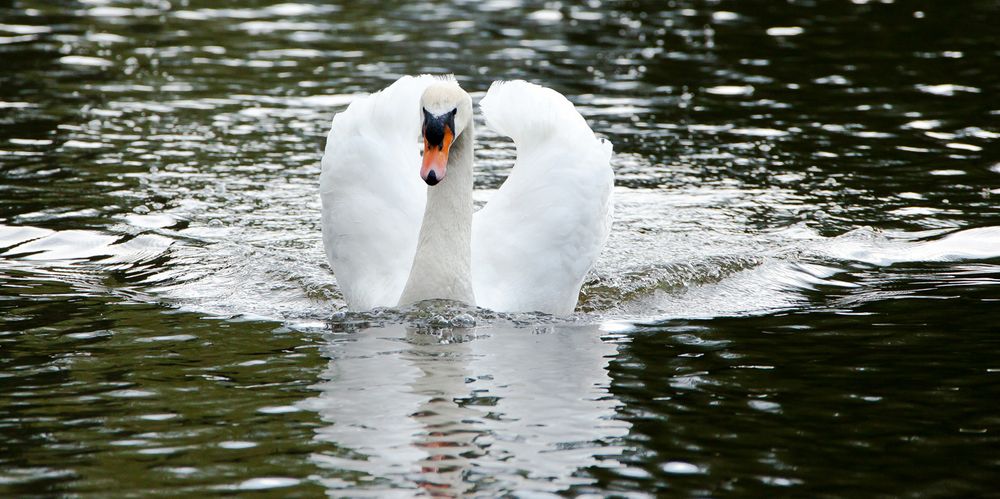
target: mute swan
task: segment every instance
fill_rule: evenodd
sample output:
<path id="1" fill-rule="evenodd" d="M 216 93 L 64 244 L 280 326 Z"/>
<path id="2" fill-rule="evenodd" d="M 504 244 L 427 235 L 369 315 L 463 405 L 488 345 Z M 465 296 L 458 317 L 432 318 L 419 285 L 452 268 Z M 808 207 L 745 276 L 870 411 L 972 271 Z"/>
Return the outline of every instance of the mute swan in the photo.
<path id="1" fill-rule="evenodd" d="M 535 311 L 566 315 L 574 310 L 583 281 L 601 251 L 610 227 L 613 173 L 610 167 L 611 143 L 597 137 L 568 100 L 556 91 L 522 81 L 495 82 L 482 100 L 481 109 L 490 128 L 514 140 L 517 151 L 515 165 L 507 179 L 486 206 L 473 215 L 473 148 L 475 136 L 471 98 L 452 77 L 404 76 L 384 90 L 355 100 L 333 120 L 322 162 L 321 189 L 323 238 L 328 259 L 350 310 L 402 305 L 435 298 L 451 299 L 502 312 Z M 416 143 L 419 137 L 423 143 L 423 160 Z"/>

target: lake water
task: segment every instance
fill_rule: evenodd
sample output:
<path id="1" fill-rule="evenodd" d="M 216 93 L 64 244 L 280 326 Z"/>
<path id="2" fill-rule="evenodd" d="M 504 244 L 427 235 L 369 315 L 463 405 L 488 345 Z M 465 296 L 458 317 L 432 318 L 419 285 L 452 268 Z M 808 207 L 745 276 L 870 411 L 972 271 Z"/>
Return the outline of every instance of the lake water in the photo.
<path id="1" fill-rule="evenodd" d="M 203 495 L 252 492 L 279 497 L 499 496 L 976 496 L 995 492 L 1000 470 L 1000 114 L 996 2 L 790 1 L 385 2 L 290 3 L 183 0 L 16 1 L 0 7 L 0 496 Z M 567 94 L 596 131 L 615 142 L 616 216 L 613 233 L 572 317 L 501 315 L 444 304 L 349 315 L 322 252 L 318 194 L 319 161 L 330 119 L 356 95 L 384 87 L 402 74 L 453 72 L 477 102 L 493 79 L 524 78 Z M 510 171 L 514 145 L 480 127 L 475 196 L 486 200 Z"/>

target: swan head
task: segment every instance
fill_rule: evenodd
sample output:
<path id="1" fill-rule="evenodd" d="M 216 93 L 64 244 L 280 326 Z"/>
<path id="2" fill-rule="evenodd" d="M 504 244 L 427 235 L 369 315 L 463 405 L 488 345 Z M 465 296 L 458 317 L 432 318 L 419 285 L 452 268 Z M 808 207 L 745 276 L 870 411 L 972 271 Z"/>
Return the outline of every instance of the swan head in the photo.
<path id="1" fill-rule="evenodd" d="M 423 163 L 420 172 L 421 178 L 429 185 L 433 186 L 443 180 L 446 174 L 449 153 L 452 143 L 466 128 L 471 121 L 472 113 L 471 97 L 453 80 L 439 80 L 427 87 L 421 98 L 422 127 L 421 131 L 424 143 Z"/>

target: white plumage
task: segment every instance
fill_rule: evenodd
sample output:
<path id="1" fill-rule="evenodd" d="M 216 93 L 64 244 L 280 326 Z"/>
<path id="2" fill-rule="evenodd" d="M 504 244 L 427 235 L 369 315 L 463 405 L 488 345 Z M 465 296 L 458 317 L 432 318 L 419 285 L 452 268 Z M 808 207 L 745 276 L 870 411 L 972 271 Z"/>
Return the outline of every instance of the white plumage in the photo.
<path id="1" fill-rule="evenodd" d="M 609 164 L 612 151 L 611 143 L 596 138 L 584 120 L 567 99 L 555 91 L 522 81 L 494 83 L 480 104 L 488 124 L 496 132 L 514 139 L 518 157 L 510 175 L 487 205 L 476 214 L 473 225 L 473 284 L 478 306 L 503 311 L 542 311 L 561 314 L 570 313 L 575 307 L 583 280 L 598 256 L 608 234 L 611 210 L 610 201 L 613 174 Z"/>
<path id="2" fill-rule="evenodd" d="M 323 158 L 320 184 L 324 246 L 341 290 L 351 309 L 364 310 L 379 306 L 394 306 L 398 301 L 410 269 L 426 198 L 425 185 L 410 166 L 421 163 L 417 143 L 420 127 L 420 111 L 417 103 L 424 89 L 435 80 L 429 76 L 412 77 L 406 76 L 380 92 L 354 100 L 347 109 L 334 117 Z"/>
<path id="3" fill-rule="evenodd" d="M 331 266 L 351 310 L 397 305 L 408 278 L 435 281 L 437 276 L 410 272 L 418 246 L 422 220 L 436 221 L 437 227 L 424 227 L 421 244 L 436 234 L 467 234 L 471 222 L 471 241 L 455 241 L 455 255 L 462 255 L 461 244 L 471 245 L 471 276 L 466 264 L 453 270 L 448 267 L 450 255 L 437 243 L 433 257 L 443 263 L 432 272 L 458 272 L 457 278 L 470 280 L 476 305 L 502 312 L 533 311 L 566 314 L 574 310 L 583 280 L 599 254 L 609 232 L 613 175 L 610 165 L 611 143 L 597 138 L 570 102 L 556 91 L 522 81 L 495 82 L 480 104 L 489 127 L 514 140 L 518 155 L 511 174 L 487 205 L 472 217 L 429 216 L 434 206 L 449 206 L 438 201 L 427 203 L 428 196 L 451 196 L 464 202 L 464 193 L 447 194 L 456 189 L 466 168 L 471 176 L 471 158 L 450 157 L 447 177 L 439 186 L 427 187 L 418 173 L 422 161 L 415 140 L 421 136 L 421 98 L 432 84 L 444 95 L 454 94 L 456 102 L 469 98 L 453 80 L 426 76 L 404 77 L 382 91 L 357 100 L 334 118 L 324 155 L 321 188 L 324 243 Z M 471 116 L 462 117 L 456 142 L 471 144 L 473 131 Z"/>

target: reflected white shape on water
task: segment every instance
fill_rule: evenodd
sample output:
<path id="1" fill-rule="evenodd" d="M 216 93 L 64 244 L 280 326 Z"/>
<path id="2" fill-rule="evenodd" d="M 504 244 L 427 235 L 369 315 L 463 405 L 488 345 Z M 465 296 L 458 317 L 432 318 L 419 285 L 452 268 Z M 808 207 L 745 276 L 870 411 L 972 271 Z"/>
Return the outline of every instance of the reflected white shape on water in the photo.
<path id="1" fill-rule="evenodd" d="M 936 85 L 918 84 L 915 86 L 919 91 L 935 95 L 952 97 L 958 92 L 977 93 L 982 92 L 979 88 L 954 84 L 940 84 Z"/>
<path id="2" fill-rule="evenodd" d="M 8 253 L 14 252 L 18 254 L 24 254 L 21 258 L 43 260 L 78 259 L 110 254 L 111 250 L 107 247 L 119 239 L 115 236 L 106 235 L 95 232 L 78 230 L 66 230 L 68 231 L 53 232 L 47 235 L 20 245 Z"/>
<path id="3" fill-rule="evenodd" d="M 704 473 L 704 470 L 693 464 L 681 461 L 670 461 L 662 465 L 661 468 L 664 472 L 672 474 L 689 474 Z"/>
<path id="4" fill-rule="evenodd" d="M 780 37 L 785 37 L 801 35 L 804 31 L 803 27 L 792 26 L 790 27 L 775 27 L 769 28 L 765 31 L 769 36 Z"/>
<path id="5" fill-rule="evenodd" d="M 334 444 L 342 451 L 314 455 L 316 463 L 332 470 L 353 470 L 376 479 L 352 484 L 339 479 L 326 482 L 332 496 L 339 488 L 365 486 L 373 495 L 422 489 L 441 495 L 460 496 L 475 487 L 477 494 L 489 490 L 553 492 L 590 480 L 573 476 L 577 470 L 594 465 L 611 466 L 622 450 L 615 441 L 628 433 L 629 423 L 614 419 L 619 402 L 610 396 L 607 364 L 617 351 L 616 344 L 603 341 L 598 326 L 491 327 L 449 330 L 437 335 L 398 324 L 338 336 L 325 349 L 331 360 L 316 388 L 322 393 L 299 405 L 318 412 L 327 426 L 317 430 L 317 439 Z"/>
<path id="6" fill-rule="evenodd" d="M 750 85 L 720 85 L 722 86 L 717 86 L 706 88 L 705 91 L 710 94 L 728 96 L 748 96 L 754 94 L 754 87 Z"/>
<path id="7" fill-rule="evenodd" d="M 245 491 L 255 491 L 289 487 L 299 484 L 301 480 L 293 478 L 283 477 L 263 477 L 259 478 L 250 479 L 240 483 L 236 488 Z"/>
<path id="8" fill-rule="evenodd" d="M 77 56 L 72 55 L 68 56 L 64 56 L 59 59 L 59 62 L 70 65 L 77 65 L 86 66 L 103 67 L 111 66 L 114 64 L 110 61 L 102 58 L 89 56 Z"/>
<path id="9" fill-rule="evenodd" d="M 996 258 L 1000 255 L 1000 227 L 981 227 L 954 232 L 943 237 L 925 241 L 900 243 L 889 239 L 874 237 L 866 237 L 861 234 L 846 235 L 832 240 L 832 244 L 826 245 L 824 252 L 833 257 L 844 260 L 868 263 L 874 265 L 885 266 L 907 262 L 942 262 Z"/>

